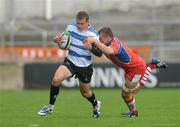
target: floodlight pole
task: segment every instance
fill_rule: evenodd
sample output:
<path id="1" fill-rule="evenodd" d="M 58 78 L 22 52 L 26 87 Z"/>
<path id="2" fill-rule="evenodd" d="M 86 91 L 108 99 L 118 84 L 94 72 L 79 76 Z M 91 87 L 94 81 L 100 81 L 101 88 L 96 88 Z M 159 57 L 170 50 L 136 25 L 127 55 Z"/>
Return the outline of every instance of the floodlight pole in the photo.
<path id="1" fill-rule="evenodd" d="M 52 0 L 46 0 L 45 3 L 45 16 L 46 20 L 51 20 L 52 16 Z"/>

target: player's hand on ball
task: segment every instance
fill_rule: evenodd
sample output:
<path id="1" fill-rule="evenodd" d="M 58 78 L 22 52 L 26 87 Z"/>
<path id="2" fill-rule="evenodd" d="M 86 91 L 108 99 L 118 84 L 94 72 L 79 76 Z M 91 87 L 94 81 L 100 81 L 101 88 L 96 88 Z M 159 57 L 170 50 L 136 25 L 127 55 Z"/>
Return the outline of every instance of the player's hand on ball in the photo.
<path id="1" fill-rule="evenodd" d="M 53 38 L 53 40 L 56 44 L 57 42 L 57 44 L 62 42 L 63 40 L 63 39 L 62 35 L 59 34 L 57 35 Z"/>

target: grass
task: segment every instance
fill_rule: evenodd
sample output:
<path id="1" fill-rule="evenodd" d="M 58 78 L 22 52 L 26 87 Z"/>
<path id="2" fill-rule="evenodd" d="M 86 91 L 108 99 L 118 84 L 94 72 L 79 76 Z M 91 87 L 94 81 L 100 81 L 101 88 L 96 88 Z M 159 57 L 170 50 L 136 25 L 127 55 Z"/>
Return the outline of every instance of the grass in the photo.
<path id="1" fill-rule="evenodd" d="M 127 111 L 127 108 L 120 96 L 120 89 L 97 89 L 93 90 L 98 98 L 98 99 L 102 101 L 102 116 L 98 119 L 92 119 L 92 111 L 91 104 L 87 102 L 87 100 L 82 97 L 77 89 L 69 90 L 64 90 L 64 89 L 60 92 L 60 96 L 58 96 L 53 114 L 47 116 L 41 117 L 37 115 L 37 111 L 45 104 L 47 104 L 49 97 L 49 90 L 35 90 L 13 91 L 0 91 L 0 127 L 180 127 L 180 89 L 179 88 L 175 89 L 143 89 L 140 93 L 136 95 L 136 100 L 139 111 L 139 117 L 130 119 L 121 117 L 120 113 Z"/>

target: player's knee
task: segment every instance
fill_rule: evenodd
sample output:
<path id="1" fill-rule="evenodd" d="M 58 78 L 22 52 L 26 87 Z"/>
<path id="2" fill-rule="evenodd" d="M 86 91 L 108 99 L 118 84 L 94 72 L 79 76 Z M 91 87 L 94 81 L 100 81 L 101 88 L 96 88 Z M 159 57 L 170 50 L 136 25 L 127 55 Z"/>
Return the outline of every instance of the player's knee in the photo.
<path id="1" fill-rule="evenodd" d="M 124 100 L 126 98 L 127 94 L 126 94 L 123 92 L 122 91 L 121 95 Z"/>
<path id="2" fill-rule="evenodd" d="M 81 95 L 86 98 L 88 95 L 88 93 L 86 92 L 81 92 Z"/>
<path id="3" fill-rule="evenodd" d="M 81 91 L 81 95 L 86 98 L 90 97 L 91 93 L 87 91 Z"/>
<path id="4" fill-rule="evenodd" d="M 124 100 L 127 100 L 129 97 L 130 95 L 131 94 L 124 91 L 122 91 L 121 95 Z"/>
<path id="5" fill-rule="evenodd" d="M 52 84 L 55 86 L 60 86 L 58 85 L 62 82 L 61 81 L 59 78 L 55 77 L 54 77 L 52 81 Z"/>

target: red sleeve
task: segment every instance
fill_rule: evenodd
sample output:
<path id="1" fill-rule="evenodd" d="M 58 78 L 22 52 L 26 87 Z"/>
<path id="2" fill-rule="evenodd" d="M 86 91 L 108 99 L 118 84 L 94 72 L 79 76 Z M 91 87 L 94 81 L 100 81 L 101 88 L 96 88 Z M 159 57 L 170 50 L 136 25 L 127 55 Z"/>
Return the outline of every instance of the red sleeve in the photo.
<path id="1" fill-rule="evenodd" d="M 114 51 L 115 54 L 118 54 L 120 46 L 119 48 L 119 45 L 115 42 L 113 41 L 111 45 L 110 46 Z"/>

